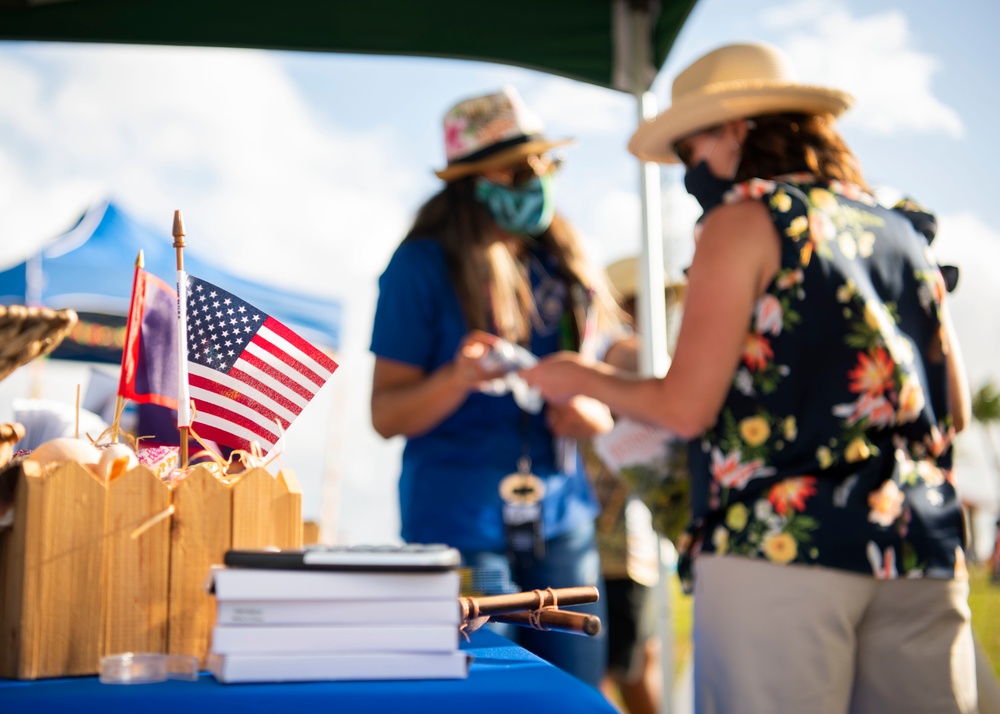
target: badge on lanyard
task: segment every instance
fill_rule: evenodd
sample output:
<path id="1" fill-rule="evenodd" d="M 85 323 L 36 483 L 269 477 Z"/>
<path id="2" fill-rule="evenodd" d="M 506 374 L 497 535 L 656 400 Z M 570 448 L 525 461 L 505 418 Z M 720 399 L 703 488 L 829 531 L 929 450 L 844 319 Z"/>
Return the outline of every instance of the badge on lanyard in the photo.
<path id="1" fill-rule="evenodd" d="M 544 537 L 542 526 L 542 502 L 545 492 L 545 484 L 540 478 L 530 472 L 530 459 L 523 457 L 519 462 L 517 472 L 510 474 L 502 479 L 499 486 L 499 491 L 503 504 L 503 516 L 508 552 L 512 558 L 543 558 L 545 553 Z"/>

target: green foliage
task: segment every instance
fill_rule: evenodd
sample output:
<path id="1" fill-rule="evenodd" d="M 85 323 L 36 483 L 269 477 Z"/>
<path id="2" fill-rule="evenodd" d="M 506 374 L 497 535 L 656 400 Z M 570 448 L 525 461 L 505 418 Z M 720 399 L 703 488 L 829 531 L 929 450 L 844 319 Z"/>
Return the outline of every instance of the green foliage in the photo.
<path id="1" fill-rule="evenodd" d="M 972 402 L 972 413 L 975 420 L 987 426 L 991 422 L 1000 421 L 1000 394 L 996 384 L 992 381 L 988 381 L 973 395 Z"/>
<path id="2" fill-rule="evenodd" d="M 690 481 L 686 446 L 683 442 L 675 441 L 668 448 L 665 459 L 660 463 L 631 465 L 620 469 L 621 477 L 651 511 L 655 531 L 675 542 L 686 527 L 690 518 Z"/>
<path id="3" fill-rule="evenodd" d="M 977 637 L 992 663 L 994 671 L 1000 677 L 1000 584 L 991 582 L 988 565 L 983 563 L 970 565 L 970 589 L 969 604 L 972 611 L 972 626 Z"/>

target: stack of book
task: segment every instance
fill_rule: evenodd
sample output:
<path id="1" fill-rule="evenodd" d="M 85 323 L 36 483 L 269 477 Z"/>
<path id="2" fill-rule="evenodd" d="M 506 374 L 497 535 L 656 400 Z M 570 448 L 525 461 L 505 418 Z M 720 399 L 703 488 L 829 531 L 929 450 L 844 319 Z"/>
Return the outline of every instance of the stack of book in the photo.
<path id="1" fill-rule="evenodd" d="M 207 667 L 220 682 L 275 682 L 339 680 L 454 679 L 467 677 L 467 656 L 459 650 L 459 575 L 455 567 L 421 567 L 380 563 L 380 557 L 356 557 L 353 565 L 315 563 L 316 549 L 271 554 L 244 552 L 255 567 L 224 567 L 213 572 L 213 588 L 218 608 Z M 246 562 L 229 552 L 227 562 Z M 345 560 L 335 553 L 328 561 Z"/>

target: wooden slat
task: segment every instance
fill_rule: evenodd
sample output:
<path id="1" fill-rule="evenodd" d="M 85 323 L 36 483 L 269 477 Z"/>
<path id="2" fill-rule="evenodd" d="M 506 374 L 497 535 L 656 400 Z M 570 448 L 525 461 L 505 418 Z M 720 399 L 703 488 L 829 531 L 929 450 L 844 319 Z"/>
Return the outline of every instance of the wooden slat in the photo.
<path id="1" fill-rule="evenodd" d="M 320 535 L 320 529 L 319 524 L 315 521 L 310 520 L 303 522 L 303 545 L 311 545 L 319 543 Z"/>
<path id="2" fill-rule="evenodd" d="M 99 667 L 102 594 L 103 531 L 105 508 L 105 488 L 87 468 L 74 462 L 68 462 L 45 474 L 34 463 L 27 463 L 17 488 L 15 522 L 11 532 L 4 536 L 4 593 L 2 674 L 24 679 L 97 673 Z"/>
<path id="3" fill-rule="evenodd" d="M 301 547 L 302 539 L 301 512 L 301 492 L 293 474 L 277 478 L 261 467 L 243 473 L 233 486 L 233 548 L 247 548 L 276 547 L 280 548 Z M 294 490 L 289 491 L 289 482 Z"/>
<path id="4" fill-rule="evenodd" d="M 103 628 L 102 656 L 127 652 L 166 652 L 170 561 L 170 517 L 163 518 L 134 538 L 132 533 L 167 510 L 171 501 L 170 489 L 147 468 L 140 466 L 110 483 L 108 490 L 105 581 L 106 613 Z"/>
<path id="5" fill-rule="evenodd" d="M 291 470 L 281 470 L 277 476 L 277 480 L 285 485 L 288 494 L 282 499 L 281 509 L 285 512 L 279 512 L 275 514 L 276 518 L 283 521 L 288 539 L 282 547 L 299 548 L 304 544 L 304 525 L 302 519 L 302 494 L 301 487 L 297 478 Z"/>
<path id="6" fill-rule="evenodd" d="M 14 510 L 15 518 L 11 527 L 0 532 L 0 676 L 7 678 L 21 678 L 21 662 L 27 662 L 27 655 L 22 653 L 31 647 L 29 642 L 26 648 L 24 641 L 25 593 L 27 588 L 25 562 L 29 557 L 27 550 L 29 524 L 38 520 L 38 513 L 29 513 L 29 502 L 38 503 L 28 498 L 28 485 L 23 470 L 19 473 L 16 488 Z"/>
<path id="7" fill-rule="evenodd" d="M 67 462 L 40 479 L 45 493 L 41 526 L 42 536 L 38 603 L 43 614 L 38 632 L 39 653 L 36 677 L 94 674 L 99 671 L 101 621 L 103 614 L 102 577 L 106 489 L 88 468 L 74 462 Z"/>
<path id="8" fill-rule="evenodd" d="M 206 468 L 197 467 L 173 489 L 172 500 L 175 510 L 172 518 L 171 537 L 169 620 L 168 631 L 168 653 L 198 656 L 204 666 L 210 642 L 211 630 L 215 621 L 215 598 L 207 593 L 204 587 L 212 565 L 222 564 L 225 551 L 231 547 L 232 507 L 231 489 L 219 480 Z"/>

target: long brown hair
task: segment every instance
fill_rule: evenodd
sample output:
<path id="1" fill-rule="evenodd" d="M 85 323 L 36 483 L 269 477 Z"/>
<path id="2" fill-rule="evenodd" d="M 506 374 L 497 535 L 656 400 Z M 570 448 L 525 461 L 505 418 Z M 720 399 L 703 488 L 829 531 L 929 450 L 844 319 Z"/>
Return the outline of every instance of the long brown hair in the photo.
<path id="1" fill-rule="evenodd" d="M 523 342 L 530 337 L 532 324 L 539 319 L 526 267 L 505 240 L 496 240 L 499 228 L 486 208 L 474 197 L 475 177 L 471 176 L 449 182 L 420 208 L 403 242 L 417 238 L 432 238 L 440 243 L 445 254 L 450 277 L 469 327 L 491 332 L 514 342 Z M 556 259 L 559 273 L 572 291 L 584 290 L 590 295 L 600 323 L 606 326 L 615 326 L 621 323 L 621 313 L 606 284 L 602 271 L 593 269 L 585 255 L 578 234 L 568 221 L 556 213 L 549 228 L 534 240 Z M 578 314 L 576 318 L 576 337 L 578 347 L 584 330 Z"/>
<path id="2" fill-rule="evenodd" d="M 741 161 L 734 179 L 739 182 L 752 178 L 769 178 L 783 174 L 806 171 L 824 179 L 832 179 L 854 183 L 867 190 L 859 162 L 836 129 L 833 117 L 829 115 L 813 115 L 798 113 L 782 113 L 755 117 L 749 120 L 751 126 L 743 146 Z"/>

